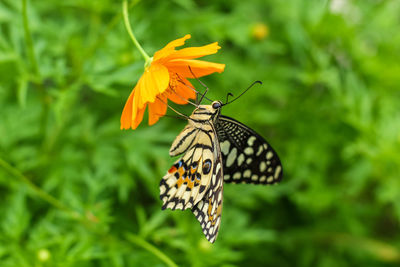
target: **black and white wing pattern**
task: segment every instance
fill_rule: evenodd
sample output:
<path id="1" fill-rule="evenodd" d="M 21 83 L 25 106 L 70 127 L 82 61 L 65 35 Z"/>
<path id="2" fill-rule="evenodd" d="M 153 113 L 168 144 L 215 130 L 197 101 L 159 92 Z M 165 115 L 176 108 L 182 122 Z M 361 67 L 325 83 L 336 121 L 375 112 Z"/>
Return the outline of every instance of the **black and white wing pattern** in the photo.
<path id="1" fill-rule="evenodd" d="M 223 103 L 215 101 L 210 105 L 199 105 L 193 112 L 188 121 L 189 123 L 177 137 L 170 148 L 170 156 L 182 155 L 167 172 L 160 182 L 160 198 L 163 202 L 162 209 L 182 210 L 191 209 L 198 220 L 208 241 L 215 242 L 220 227 L 223 198 L 223 182 L 263 184 L 274 184 L 282 179 L 282 168 L 280 160 L 274 150 L 262 137 L 246 126 L 235 120 L 219 114 Z"/>
<path id="2" fill-rule="evenodd" d="M 214 243 L 216 239 L 220 227 L 221 219 L 223 197 L 222 193 L 223 189 L 222 164 L 222 159 L 220 155 L 217 159 L 217 161 L 214 165 L 213 174 L 210 182 L 210 188 L 207 193 L 205 197 L 199 202 L 196 205 L 192 210 L 192 211 L 200 223 L 204 234 L 209 242 Z"/>
<path id="3" fill-rule="evenodd" d="M 224 181 L 230 183 L 273 184 L 279 182 L 282 178 L 282 166 L 279 157 L 273 149 L 261 136 L 245 125 L 227 116 L 220 115 L 217 120 L 215 125 L 221 150 L 223 165 L 224 177 Z"/>
<path id="4" fill-rule="evenodd" d="M 222 207 L 223 176 L 222 171 L 222 161 L 220 149 L 215 129 L 210 121 L 198 119 L 196 124 L 190 124 L 185 127 L 172 144 L 170 151 L 171 156 L 183 154 L 181 158 L 177 160 L 160 182 L 160 198 L 163 202 L 162 209 L 170 208 L 173 210 L 184 210 L 190 208 L 200 223 L 204 234 L 211 243 L 215 242 L 220 227 Z M 195 111 L 192 117 L 193 120 L 200 118 Z"/>

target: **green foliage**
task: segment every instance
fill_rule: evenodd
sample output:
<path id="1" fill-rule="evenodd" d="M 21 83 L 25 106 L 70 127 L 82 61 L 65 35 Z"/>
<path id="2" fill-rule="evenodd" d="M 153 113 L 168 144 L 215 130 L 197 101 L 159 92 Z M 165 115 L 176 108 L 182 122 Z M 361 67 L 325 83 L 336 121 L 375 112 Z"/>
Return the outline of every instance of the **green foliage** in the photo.
<path id="1" fill-rule="evenodd" d="M 132 44 L 123 24 L 120 1 L 24 1 L 3 0 L 0 6 L 0 266 L 9 266 L 351 266 L 387 266 L 400 264 L 400 93 L 400 2 L 395 0 L 340 1 L 300 0 L 207 1 L 197 0 L 153 1 L 131 1 L 130 18 L 135 34 L 147 52 L 152 54 L 170 41 L 189 33 L 193 34 L 187 45 L 196 46 L 218 41 L 223 49 L 206 60 L 227 64 L 225 72 L 201 79 L 211 88 L 207 97 L 224 100 L 228 91 L 236 95 L 257 79 L 263 81 L 233 104 L 224 107 L 223 113 L 245 123 L 267 138 L 279 153 L 284 167 L 284 180 L 277 186 L 226 185 L 224 189 L 224 207 L 220 233 L 214 246 L 206 241 L 194 216 L 188 211 L 160 211 L 158 183 L 173 161 L 168 155 L 169 146 L 186 122 L 164 117 L 154 126 L 149 127 L 144 121 L 136 131 L 119 131 L 119 119 L 124 103 L 143 70 L 143 60 Z M 255 32 L 260 23 L 267 27 L 266 36 L 257 36 Z M 194 107 L 176 107 L 189 115 Z"/>

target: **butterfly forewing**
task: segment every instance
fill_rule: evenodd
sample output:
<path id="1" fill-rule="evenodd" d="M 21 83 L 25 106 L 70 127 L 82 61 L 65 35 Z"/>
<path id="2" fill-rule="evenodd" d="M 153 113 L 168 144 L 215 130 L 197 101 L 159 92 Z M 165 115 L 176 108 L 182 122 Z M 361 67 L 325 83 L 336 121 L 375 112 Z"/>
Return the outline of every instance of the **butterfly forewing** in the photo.
<path id="1" fill-rule="evenodd" d="M 230 183 L 274 184 L 282 179 L 282 168 L 280 160 L 273 148 L 259 135 L 251 129 L 239 122 L 226 116 L 220 115 L 217 120 L 216 125 L 216 129 L 221 148 L 224 174 L 224 181 Z"/>

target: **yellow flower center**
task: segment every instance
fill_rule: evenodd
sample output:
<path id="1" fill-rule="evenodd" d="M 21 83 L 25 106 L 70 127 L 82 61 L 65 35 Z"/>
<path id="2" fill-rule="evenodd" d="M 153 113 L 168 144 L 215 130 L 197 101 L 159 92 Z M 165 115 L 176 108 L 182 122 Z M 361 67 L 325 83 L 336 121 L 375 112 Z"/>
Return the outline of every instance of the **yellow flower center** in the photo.
<path id="1" fill-rule="evenodd" d="M 170 72 L 169 71 L 170 77 L 169 85 L 170 89 L 175 90 L 176 87 L 178 82 L 178 75 L 175 73 Z"/>

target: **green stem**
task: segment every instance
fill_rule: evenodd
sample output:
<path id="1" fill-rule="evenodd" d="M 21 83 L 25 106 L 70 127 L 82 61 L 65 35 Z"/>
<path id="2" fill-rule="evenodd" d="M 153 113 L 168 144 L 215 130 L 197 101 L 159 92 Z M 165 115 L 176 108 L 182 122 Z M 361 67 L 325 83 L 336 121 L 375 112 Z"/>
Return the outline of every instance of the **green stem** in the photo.
<path id="1" fill-rule="evenodd" d="M 83 219 L 81 215 L 77 212 L 71 209 L 55 198 L 44 191 L 32 182 L 17 169 L 12 166 L 7 162 L 0 158 L 0 166 L 4 169 L 9 173 L 17 178 L 22 182 L 28 186 L 36 195 L 53 206 L 70 214 L 73 218 L 81 220 Z"/>
<path id="2" fill-rule="evenodd" d="M 174 262 L 165 254 L 161 251 L 149 243 L 145 240 L 138 236 L 130 233 L 126 233 L 125 235 L 128 240 L 133 243 L 143 248 L 151 253 L 157 257 L 164 262 L 167 266 L 174 267 L 178 267 L 178 265 Z"/>
<path id="3" fill-rule="evenodd" d="M 32 38 L 29 26 L 28 18 L 27 13 L 27 0 L 22 0 L 22 14 L 23 22 L 24 32 L 26 43 L 27 50 L 30 61 L 32 65 L 33 71 L 35 75 L 40 76 L 40 74 L 38 64 L 35 56 Z"/>
<path id="4" fill-rule="evenodd" d="M 123 5 L 122 7 L 123 11 L 124 23 L 127 31 L 134 44 L 138 50 L 139 50 L 146 62 L 145 65 L 148 65 L 151 60 L 151 59 L 144 50 L 139 43 L 135 37 L 132 30 L 129 22 L 128 11 L 128 5 L 127 0 L 123 0 Z"/>

